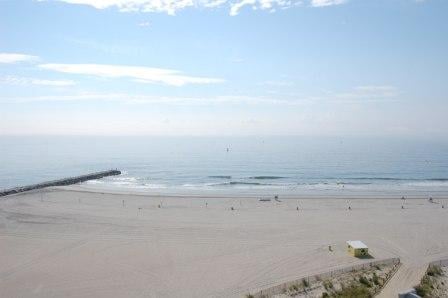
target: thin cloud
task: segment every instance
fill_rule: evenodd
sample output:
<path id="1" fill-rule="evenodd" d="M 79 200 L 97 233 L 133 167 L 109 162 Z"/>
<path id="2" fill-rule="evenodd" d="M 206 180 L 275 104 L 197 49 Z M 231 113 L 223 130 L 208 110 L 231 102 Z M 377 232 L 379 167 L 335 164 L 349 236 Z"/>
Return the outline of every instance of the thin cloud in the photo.
<path id="1" fill-rule="evenodd" d="M 20 77 L 10 76 L 5 76 L 7 77 L 0 78 L 0 83 L 4 84 L 15 85 L 35 85 L 46 86 L 61 87 L 72 86 L 76 84 L 74 81 L 70 80 L 49 80 L 33 78 Z"/>
<path id="2" fill-rule="evenodd" d="M 277 8 L 278 9 L 286 9 L 297 6 L 300 6 L 304 4 L 304 1 L 300 0 L 243 0 L 239 2 L 235 2 L 230 4 L 230 16 L 234 16 L 238 15 L 241 9 L 245 6 L 250 6 L 254 10 L 265 10 L 271 13 L 275 12 Z"/>
<path id="3" fill-rule="evenodd" d="M 264 10 L 270 12 L 274 12 L 278 9 L 285 9 L 297 6 L 306 5 L 312 7 L 322 7 L 343 4 L 348 0 L 241 0 L 239 1 L 225 0 L 141 0 L 53 0 L 70 4 L 87 5 L 99 9 L 115 8 L 122 12 L 147 12 L 166 13 L 174 16 L 177 12 L 187 8 L 205 8 L 212 9 L 229 5 L 230 9 L 228 13 L 232 16 L 237 16 L 243 7 L 248 6 L 255 10 Z M 50 0 L 39 0 L 42 1 L 52 1 Z"/>
<path id="4" fill-rule="evenodd" d="M 232 4 L 231 3 L 230 13 L 228 13 L 232 16 L 236 16 L 243 7 L 247 5 L 251 5 L 252 6 L 258 2 L 255 0 L 242 0 L 242 1 Z"/>
<path id="5" fill-rule="evenodd" d="M 162 12 L 166 13 L 170 15 L 175 15 L 177 11 L 200 4 L 205 7 L 209 3 L 217 2 L 215 1 L 206 0 L 200 3 L 197 3 L 193 0 L 122 0 L 55 0 L 57 1 L 64 2 L 72 4 L 79 4 L 91 6 L 97 9 L 117 8 L 121 12 Z"/>
<path id="6" fill-rule="evenodd" d="M 92 101 L 114 102 L 128 104 L 154 104 L 177 105 L 224 105 L 233 104 L 256 105 L 260 104 L 281 105 L 296 105 L 300 103 L 286 100 L 259 96 L 232 95 L 212 96 L 203 97 L 205 96 L 188 97 L 180 96 L 157 96 L 136 94 L 116 93 L 77 93 L 79 94 L 59 95 L 22 96 L 14 97 L 0 97 L 0 101 L 7 102 L 27 103 L 38 102 L 53 102 Z"/>
<path id="7" fill-rule="evenodd" d="M 148 27 L 152 24 L 148 21 L 144 21 L 146 22 L 141 22 L 137 25 L 140 27 Z"/>
<path id="8" fill-rule="evenodd" d="M 38 60 L 38 57 L 36 56 L 23 54 L 15 53 L 0 53 L 0 63 L 8 64 L 12 64 L 22 62 L 32 62 Z"/>
<path id="9" fill-rule="evenodd" d="M 372 100 L 376 101 L 393 98 L 397 97 L 400 93 L 396 87 L 392 86 L 358 86 L 347 92 L 345 92 L 329 95 L 334 97 L 334 98 L 346 100 Z"/>
<path id="10" fill-rule="evenodd" d="M 64 73 L 94 76 L 104 78 L 129 78 L 141 83 L 156 83 L 174 86 L 182 86 L 188 84 L 211 84 L 225 82 L 221 79 L 205 77 L 200 77 L 185 75 L 181 72 L 177 70 L 166 69 L 135 66 L 111 65 L 94 64 L 40 64 L 38 68 Z"/>
<path id="11" fill-rule="evenodd" d="M 343 4 L 347 2 L 347 0 L 312 0 L 311 2 L 311 6 L 314 7 L 321 7 L 328 6 L 339 5 Z"/>
<path id="12" fill-rule="evenodd" d="M 275 87 L 289 87 L 294 86 L 294 82 L 290 81 L 275 81 L 269 80 L 271 81 L 265 81 L 260 83 L 260 85 L 270 86 Z"/>
<path id="13" fill-rule="evenodd" d="M 200 105 L 233 104 L 256 105 L 262 104 L 269 105 L 300 106 L 317 103 L 332 104 L 332 103 L 343 104 L 363 103 L 376 102 L 393 99 L 399 95 L 398 91 L 395 87 L 389 86 L 362 86 L 353 88 L 349 92 L 335 93 L 328 93 L 321 95 L 305 97 L 292 94 L 272 96 L 225 95 L 217 96 L 197 96 L 193 97 L 177 96 L 157 96 L 138 94 L 114 93 L 83 93 L 64 95 L 50 95 L 0 98 L 0 101 L 17 102 L 25 103 L 30 102 L 51 102 L 56 101 L 60 102 L 69 101 L 96 101 L 115 102 L 131 104 L 158 104 L 181 105 Z"/>

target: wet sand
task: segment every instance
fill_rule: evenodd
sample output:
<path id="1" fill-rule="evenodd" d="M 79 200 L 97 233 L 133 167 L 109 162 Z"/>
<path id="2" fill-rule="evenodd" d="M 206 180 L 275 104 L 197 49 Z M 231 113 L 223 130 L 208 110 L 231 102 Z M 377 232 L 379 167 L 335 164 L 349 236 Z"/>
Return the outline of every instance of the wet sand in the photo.
<path id="1" fill-rule="evenodd" d="M 401 209 L 402 201 L 398 199 L 343 199 L 339 198 L 285 199 L 281 201 L 261 202 L 256 198 L 221 197 L 217 198 L 99 193 L 72 187 L 51 189 L 4 197 L 0 201 L 0 297 L 240 297 L 250 290 L 268 287 L 288 280 L 368 261 L 350 257 L 345 250 L 345 240 L 361 240 L 366 243 L 375 259 L 400 257 L 403 263 L 403 271 L 422 268 L 431 261 L 448 258 L 448 199 L 443 210 L 438 198 L 434 204 L 424 199 L 406 199 L 405 209 Z M 400 279 L 396 286 L 391 282 L 392 292 L 413 283 L 414 277 L 398 272 Z M 332 245 L 334 252 L 328 252 L 328 245 Z"/>

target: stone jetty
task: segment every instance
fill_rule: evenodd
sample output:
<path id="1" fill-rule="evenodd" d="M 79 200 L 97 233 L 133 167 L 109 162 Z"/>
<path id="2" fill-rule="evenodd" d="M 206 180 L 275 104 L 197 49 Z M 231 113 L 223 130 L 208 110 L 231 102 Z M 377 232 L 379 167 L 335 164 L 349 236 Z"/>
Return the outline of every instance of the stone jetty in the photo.
<path id="1" fill-rule="evenodd" d="M 79 176 L 60 179 L 31 185 L 12 188 L 10 189 L 0 190 L 0 197 L 3 196 L 20 193 L 22 192 L 50 187 L 55 186 L 62 186 L 75 184 L 91 180 L 99 179 L 105 177 L 109 176 L 120 175 L 121 171 L 115 169 L 115 170 L 102 171 Z"/>

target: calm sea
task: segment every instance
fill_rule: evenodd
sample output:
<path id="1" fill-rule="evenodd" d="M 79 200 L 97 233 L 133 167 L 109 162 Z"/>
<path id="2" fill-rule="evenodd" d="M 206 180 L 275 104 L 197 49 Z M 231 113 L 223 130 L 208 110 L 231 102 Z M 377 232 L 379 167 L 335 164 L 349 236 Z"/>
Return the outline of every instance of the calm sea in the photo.
<path id="1" fill-rule="evenodd" d="M 89 137 L 0 137 L 0 188 L 6 188 L 113 168 L 123 170 L 123 175 L 85 183 L 85 186 L 127 189 L 152 192 L 194 192 L 199 193 L 218 192 L 312 194 L 357 194 L 361 193 L 403 195 L 414 193 L 430 196 L 448 194 L 448 142 L 389 138 L 322 138 L 300 137 Z"/>

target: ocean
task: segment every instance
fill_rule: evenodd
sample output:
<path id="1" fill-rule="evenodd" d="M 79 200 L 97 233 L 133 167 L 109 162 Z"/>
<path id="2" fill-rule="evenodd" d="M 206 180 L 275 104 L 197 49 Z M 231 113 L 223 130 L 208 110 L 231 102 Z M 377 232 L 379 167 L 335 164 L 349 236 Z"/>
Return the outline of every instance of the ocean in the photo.
<path id="1" fill-rule="evenodd" d="M 424 196 L 446 196 L 448 192 L 448 142 L 419 139 L 340 137 L 130 137 L 0 137 L 0 188 L 7 188 L 103 170 L 117 168 L 123 171 L 122 175 L 83 183 L 85 187 L 127 190 L 152 193 L 177 193 L 216 194 L 225 193 L 302 195 L 328 195 L 355 196 L 364 194 L 383 196 L 419 195 Z"/>

